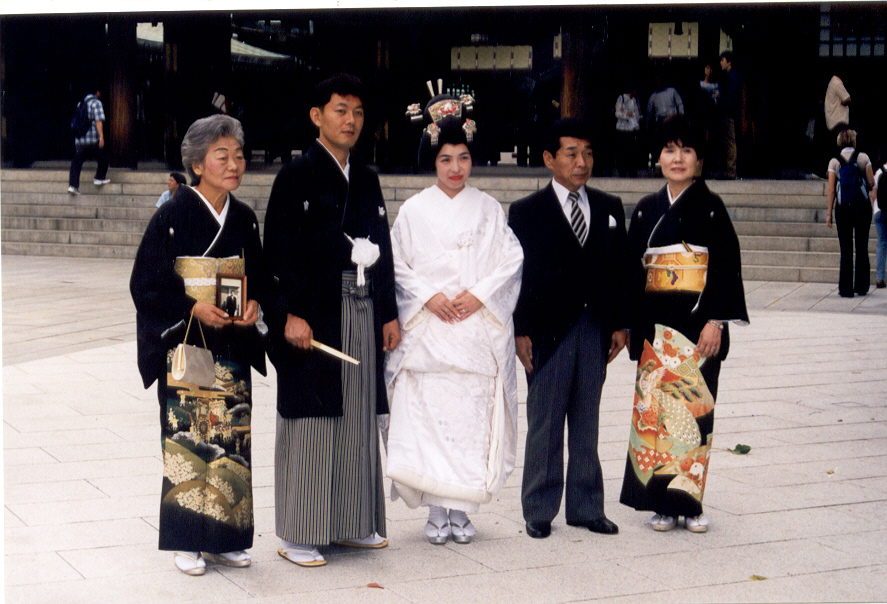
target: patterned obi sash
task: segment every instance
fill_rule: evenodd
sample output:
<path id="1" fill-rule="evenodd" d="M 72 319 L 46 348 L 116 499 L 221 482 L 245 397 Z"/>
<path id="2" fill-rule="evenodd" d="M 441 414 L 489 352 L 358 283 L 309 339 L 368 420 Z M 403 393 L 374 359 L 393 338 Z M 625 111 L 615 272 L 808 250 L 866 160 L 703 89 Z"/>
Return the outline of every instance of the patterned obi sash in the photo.
<path id="1" fill-rule="evenodd" d="M 682 243 L 658 248 L 647 248 L 644 257 L 644 266 L 646 270 L 646 279 L 645 292 L 681 291 L 701 293 L 706 283 L 707 268 L 709 255 L 706 247 L 687 245 Z"/>
<path id="2" fill-rule="evenodd" d="M 243 258 L 234 256 L 225 258 L 199 257 L 183 256 L 176 258 L 174 268 L 176 273 L 182 277 L 184 281 L 186 294 L 196 300 L 214 305 L 216 304 L 217 275 L 221 273 L 236 274 L 241 275 L 245 274 L 245 262 Z"/>

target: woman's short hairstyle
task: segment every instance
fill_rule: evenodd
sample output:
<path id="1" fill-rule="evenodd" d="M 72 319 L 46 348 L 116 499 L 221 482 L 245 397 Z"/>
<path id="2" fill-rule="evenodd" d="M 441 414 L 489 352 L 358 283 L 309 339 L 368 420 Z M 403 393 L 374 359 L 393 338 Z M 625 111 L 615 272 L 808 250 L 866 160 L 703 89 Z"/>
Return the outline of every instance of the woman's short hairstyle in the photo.
<path id="1" fill-rule="evenodd" d="M 660 150 L 664 149 L 669 143 L 676 143 L 683 147 L 688 147 L 694 149 L 698 158 L 703 159 L 705 152 L 705 139 L 702 130 L 691 121 L 684 116 L 678 115 L 662 123 L 657 133 L 655 140 L 657 145 L 656 148 Z"/>
<path id="2" fill-rule="evenodd" d="M 187 182 L 186 176 L 179 172 L 172 172 L 168 175 L 180 185 L 185 185 Z"/>
<path id="3" fill-rule="evenodd" d="M 842 149 L 848 147 L 856 148 L 857 132 L 851 129 L 843 129 L 837 136 L 837 146 Z"/>
<path id="4" fill-rule="evenodd" d="M 210 146 L 219 139 L 225 137 L 233 137 L 242 148 L 244 144 L 244 135 L 241 123 L 235 118 L 222 114 L 218 114 L 197 120 L 188 128 L 181 145 L 182 162 L 191 179 L 192 187 L 200 184 L 200 177 L 193 171 L 193 165 L 203 163 Z"/>

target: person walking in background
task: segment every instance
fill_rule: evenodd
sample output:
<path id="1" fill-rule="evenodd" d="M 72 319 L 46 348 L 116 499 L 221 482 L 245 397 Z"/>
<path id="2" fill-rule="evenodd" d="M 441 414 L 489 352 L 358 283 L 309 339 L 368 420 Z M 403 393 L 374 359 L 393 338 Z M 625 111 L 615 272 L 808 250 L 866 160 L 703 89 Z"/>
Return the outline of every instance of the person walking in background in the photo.
<path id="1" fill-rule="evenodd" d="M 702 176 L 709 177 L 717 171 L 719 164 L 718 159 L 719 155 L 718 151 L 720 144 L 718 137 L 719 130 L 718 101 L 720 97 L 719 84 L 713 80 L 713 70 L 711 64 L 707 63 L 704 66 L 704 78 L 699 83 L 697 115 L 704 133 L 706 149 L 706 157 L 702 169 Z"/>
<path id="2" fill-rule="evenodd" d="M 428 506 L 429 514 L 424 533 L 432 544 L 445 544 L 451 535 L 455 543 L 470 543 L 476 531 L 468 516 L 499 492 L 515 466 L 517 434 L 517 388 L 512 314 L 519 294 L 523 252 L 497 200 L 467 184 L 478 139 L 476 122 L 466 118 L 465 104 L 449 94 L 433 97 L 424 112 L 427 123 L 419 147 L 420 168 L 437 172 L 436 184 L 409 198 L 400 209 L 391 233 L 400 319 L 403 323 L 403 342 L 388 358 L 386 373 L 391 411 L 387 442 L 387 476 L 392 479 L 392 500 L 401 496 L 409 507 Z"/>
<path id="3" fill-rule="evenodd" d="M 872 190 L 871 196 L 873 204 L 873 220 L 875 224 L 878 238 L 876 252 L 876 288 L 882 288 L 887 287 L 885 283 L 885 260 L 887 260 L 887 216 L 878 200 L 878 194 L 879 190 L 887 190 L 887 163 L 885 163 L 874 176 L 874 186 Z M 885 193 L 882 199 L 882 204 L 887 205 L 887 193 Z"/>
<path id="4" fill-rule="evenodd" d="M 845 86 L 842 78 L 835 74 L 829 82 L 825 95 L 824 106 L 824 111 L 827 128 L 832 135 L 832 139 L 842 131 L 850 126 L 850 107 L 851 97 Z"/>
<path id="5" fill-rule="evenodd" d="M 377 414 L 388 414 L 383 351 L 396 349 L 400 341 L 393 264 L 388 221 L 378 177 L 370 167 L 356 161 L 351 153 L 364 126 L 364 91 L 359 79 L 343 73 L 319 83 L 313 94 L 309 116 L 319 135 L 304 154 L 282 168 L 274 181 L 265 218 L 265 248 L 273 275 L 279 280 L 280 300 L 270 319 L 272 339 L 269 355 L 277 370 L 277 422 L 275 464 L 276 534 L 282 541 L 277 553 L 299 566 L 319 566 L 327 563 L 317 548 L 331 543 L 360 548 L 387 547 L 384 495 Z M 357 359 L 357 366 L 312 349 L 313 339 Z"/>
<path id="6" fill-rule="evenodd" d="M 638 139 L 640 132 L 640 122 L 642 117 L 637 99 L 636 91 L 629 91 L 619 96 L 616 101 L 615 110 L 617 139 L 616 144 L 616 165 L 619 176 L 633 178 L 637 176 L 638 154 Z"/>
<path id="7" fill-rule="evenodd" d="M 669 531 L 676 526 L 679 515 L 685 518 L 685 527 L 691 532 L 706 532 L 709 519 L 703 515 L 702 501 L 707 477 L 720 365 L 727 355 L 730 337 L 725 322 L 749 323 L 741 274 L 739 241 L 722 200 L 701 181 L 694 182 L 697 165 L 704 148 L 703 134 L 681 118 L 666 124 L 659 136 L 660 162 L 667 186 L 641 200 L 634 210 L 628 234 L 630 333 L 629 354 L 638 367 L 627 459 L 620 502 L 637 510 L 655 511 L 650 523 L 655 531 Z"/>
<path id="8" fill-rule="evenodd" d="M 624 280 L 626 231 L 623 206 L 619 198 L 585 186 L 593 166 L 590 127 L 576 118 L 558 120 L 546 133 L 543 156 L 546 166 L 554 173 L 549 186 L 511 205 L 508 220 L 525 253 L 520 295 L 514 315 L 516 353 L 527 374 L 528 388 L 526 409 L 528 426 L 522 489 L 522 507 L 529 537 L 548 538 L 564 493 L 564 426 L 568 423 L 568 463 L 566 479 L 566 523 L 599 533 L 616 534 L 619 528 L 604 515 L 604 485 L 598 450 L 600 400 L 607 367 L 625 345 L 627 336 Z"/>
<path id="9" fill-rule="evenodd" d="M 741 83 L 738 75 L 733 68 L 733 51 L 724 51 L 720 56 L 720 66 L 723 72 L 723 78 L 720 88 L 720 98 L 718 104 L 721 120 L 722 149 L 724 166 L 723 176 L 727 179 L 737 179 L 737 148 L 736 125 L 741 120 L 742 102 L 742 96 Z"/>
<path id="10" fill-rule="evenodd" d="M 162 193 L 155 205 L 159 208 L 173 197 L 180 186 L 186 184 L 186 179 L 184 175 L 178 172 L 173 172 L 169 174 L 168 183 L 168 189 Z"/>
<path id="11" fill-rule="evenodd" d="M 837 136 L 837 144 L 842 151 L 828 163 L 827 208 L 826 226 L 831 229 L 834 218 L 837 228 L 840 250 L 839 281 L 838 285 L 840 297 L 852 297 L 856 294 L 866 295 L 870 286 L 870 264 L 868 252 L 869 232 L 872 219 L 872 200 L 868 192 L 874 187 L 874 177 L 869 156 L 856 150 L 857 132 L 846 128 Z M 854 247 L 856 256 L 854 269 Z"/>
<path id="12" fill-rule="evenodd" d="M 664 85 L 662 76 L 657 74 L 655 78 L 656 90 L 648 99 L 646 110 L 648 137 L 648 143 L 654 141 L 663 123 L 677 115 L 684 115 L 684 107 L 682 98 L 675 88 Z M 654 143 L 650 150 L 650 167 L 654 169 L 658 153 Z"/>
<path id="13" fill-rule="evenodd" d="M 109 165 L 109 156 L 104 134 L 105 113 L 101 101 L 101 90 L 96 90 L 94 94 L 87 95 L 81 102 L 86 105 L 88 119 L 90 123 L 89 128 L 83 136 L 75 136 L 75 154 L 70 167 L 68 193 L 74 195 L 80 195 L 79 182 L 83 164 L 87 157 L 96 159 L 98 164 L 94 180 L 94 186 L 101 186 L 110 182 L 106 177 Z"/>
<path id="14" fill-rule="evenodd" d="M 674 87 L 663 85 L 661 79 L 658 75 L 656 78 L 657 90 L 649 97 L 646 110 L 646 114 L 654 127 L 658 127 L 663 122 L 675 116 L 684 114 L 684 106 L 680 95 Z"/>

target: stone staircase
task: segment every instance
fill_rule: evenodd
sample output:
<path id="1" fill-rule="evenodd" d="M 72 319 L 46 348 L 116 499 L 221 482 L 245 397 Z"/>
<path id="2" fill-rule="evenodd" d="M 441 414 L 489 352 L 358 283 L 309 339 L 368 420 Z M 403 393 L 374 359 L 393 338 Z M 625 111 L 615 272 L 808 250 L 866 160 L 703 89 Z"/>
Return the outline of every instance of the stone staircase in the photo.
<path id="1" fill-rule="evenodd" d="M 0 175 L 0 206 L 2 254 L 132 259 L 146 226 L 155 209 L 154 204 L 166 186 L 167 172 L 157 171 L 110 170 L 111 183 L 100 188 L 92 186 L 90 168 L 83 172 L 79 196 L 67 195 L 67 170 L 53 169 L 25 170 L 1 170 Z M 711 181 L 709 187 L 722 196 L 739 235 L 742 250 L 744 279 L 751 280 L 837 283 L 838 243 L 835 231 L 825 226 L 825 181 Z M 499 175 L 496 168 L 480 168 L 472 174 L 471 184 L 499 199 L 507 210 L 508 204 L 546 185 L 549 179 L 544 171 L 528 170 L 517 176 Z M 662 186 L 662 179 L 593 178 L 589 184 L 622 197 L 628 218 L 638 200 Z M 405 199 L 433 182 L 430 176 L 383 175 L 380 179 L 391 222 Z M 275 171 L 247 174 L 236 196 L 254 208 L 262 223 Z M 872 226 L 870 245 L 873 272 L 876 235 Z"/>

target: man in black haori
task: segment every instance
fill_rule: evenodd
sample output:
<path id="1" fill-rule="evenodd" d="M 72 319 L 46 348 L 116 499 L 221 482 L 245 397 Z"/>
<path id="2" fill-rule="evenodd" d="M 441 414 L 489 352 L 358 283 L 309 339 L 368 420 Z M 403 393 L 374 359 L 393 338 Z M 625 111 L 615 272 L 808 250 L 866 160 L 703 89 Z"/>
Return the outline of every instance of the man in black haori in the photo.
<path id="1" fill-rule="evenodd" d="M 383 351 L 395 348 L 400 341 L 389 228 L 378 177 L 368 166 L 355 162 L 351 152 L 359 137 L 364 121 L 363 92 L 358 78 L 339 74 L 317 85 L 309 115 L 319 134 L 306 153 L 281 169 L 272 188 L 265 223 L 265 241 L 270 268 L 279 282 L 280 296 L 273 320 L 273 341 L 269 355 L 277 370 L 278 384 L 275 491 L 277 535 L 281 538 L 280 555 L 300 566 L 318 566 L 327 563 L 316 547 L 333 543 L 354 547 L 377 548 L 386 547 L 385 513 L 377 415 L 389 412 L 383 374 Z M 358 359 L 359 365 L 350 364 L 311 347 L 313 339 Z"/>

